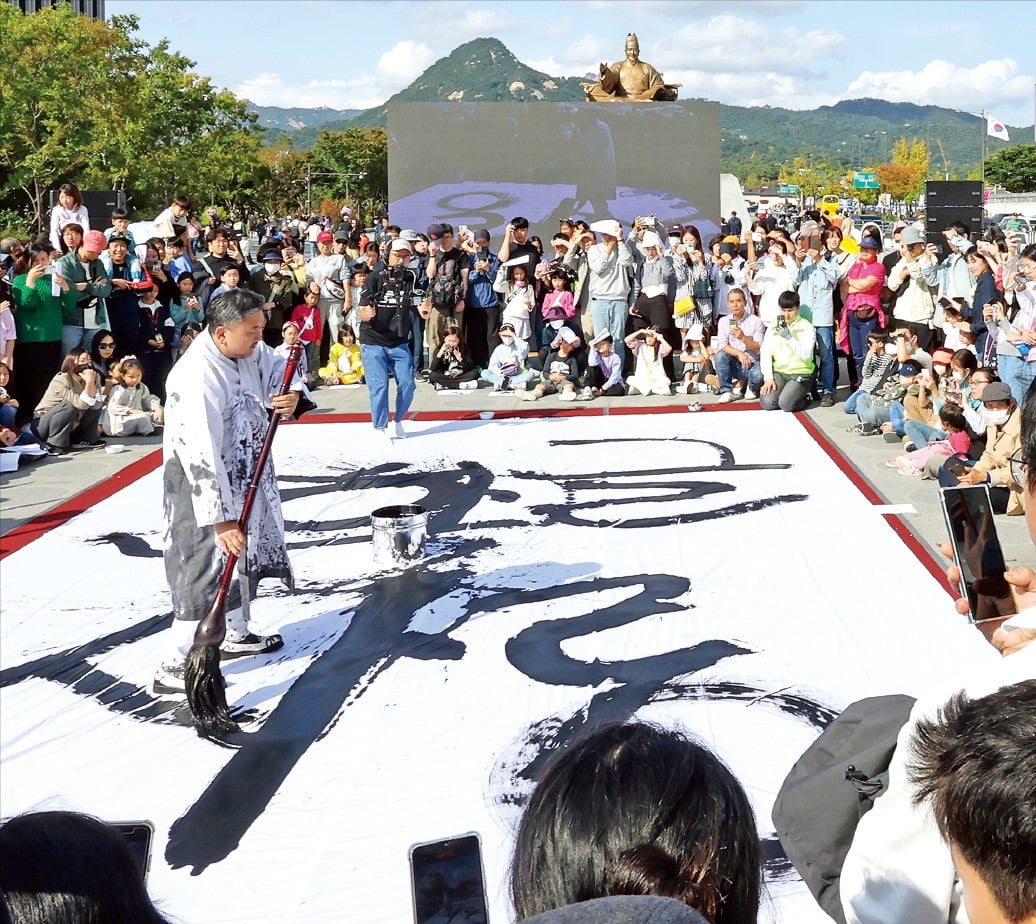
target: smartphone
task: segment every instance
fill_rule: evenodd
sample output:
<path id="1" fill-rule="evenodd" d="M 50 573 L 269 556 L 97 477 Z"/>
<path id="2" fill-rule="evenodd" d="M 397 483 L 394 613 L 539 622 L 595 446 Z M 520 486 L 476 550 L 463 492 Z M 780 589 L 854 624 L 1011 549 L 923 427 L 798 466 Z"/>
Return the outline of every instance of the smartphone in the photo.
<path id="1" fill-rule="evenodd" d="M 1011 599 L 1010 586 L 1004 577 L 1006 566 L 998 536 L 991 504 L 988 484 L 948 487 L 940 489 L 941 503 L 948 529 L 955 563 L 961 575 L 961 589 L 969 604 L 969 620 L 974 622 L 1008 615 L 1014 611 Z"/>
<path id="2" fill-rule="evenodd" d="M 415 924 L 435 924 L 457 920 L 472 924 L 489 924 L 479 835 L 473 831 L 465 834 L 443 840 L 412 845 L 409 851 L 414 917 Z"/>
<path id="3" fill-rule="evenodd" d="M 150 865 L 152 844 L 154 836 L 154 825 L 147 820 L 128 822 L 108 822 L 109 826 L 115 829 L 121 834 L 134 858 L 142 881 L 146 881 Z"/>

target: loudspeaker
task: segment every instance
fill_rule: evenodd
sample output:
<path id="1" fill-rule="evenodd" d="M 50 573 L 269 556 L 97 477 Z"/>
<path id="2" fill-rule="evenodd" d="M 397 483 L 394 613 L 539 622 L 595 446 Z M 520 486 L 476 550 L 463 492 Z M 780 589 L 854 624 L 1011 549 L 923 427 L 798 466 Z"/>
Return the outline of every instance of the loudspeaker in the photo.
<path id="1" fill-rule="evenodd" d="M 90 229 L 83 229 L 104 231 L 111 227 L 111 212 L 116 208 L 126 209 L 127 196 L 124 190 L 81 190 L 83 204 L 86 208 L 90 217 Z M 57 203 L 57 190 L 50 190 L 49 206 L 52 210 Z"/>
<path id="2" fill-rule="evenodd" d="M 928 181 L 926 185 L 925 201 L 926 207 L 926 236 L 928 243 L 944 244 L 944 238 L 942 233 L 949 224 L 955 221 L 962 221 L 970 227 L 972 240 L 977 239 L 981 235 L 983 218 L 982 185 L 981 181 Z"/>

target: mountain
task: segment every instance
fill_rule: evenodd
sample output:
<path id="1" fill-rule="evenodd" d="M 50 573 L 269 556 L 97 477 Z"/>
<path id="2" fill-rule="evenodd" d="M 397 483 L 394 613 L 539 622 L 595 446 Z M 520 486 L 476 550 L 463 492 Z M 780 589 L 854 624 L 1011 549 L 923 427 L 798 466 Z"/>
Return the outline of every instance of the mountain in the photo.
<path id="1" fill-rule="evenodd" d="M 752 174 L 775 179 L 780 166 L 798 156 L 812 155 L 813 161 L 839 169 L 866 167 L 882 162 L 900 137 L 928 141 L 932 176 L 945 173 L 964 177 L 980 163 L 984 128 L 980 119 L 969 113 L 937 107 L 859 98 L 806 111 L 766 107 L 755 108 L 721 105 L 721 161 L 724 170 L 745 179 Z M 255 109 L 269 119 L 281 119 L 276 128 L 290 132 L 297 150 L 311 149 L 320 130 L 338 130 L 387 126 L 386 106 L 394 102 L 459 101 L 498 102 L 581 101 L 584 97 L 579 81 L 593 78 L 554 77 L 525 66 L 496 38 L 479 38 L 463 44 L 428 68 L 413 83 L 380 106 L 360 111 Z M 1014 144 L 1031 142 L 1032 127 L 1008 126 Z M 1003 148 L 1005 143 L 986 137 L 986 153 Z M 284 128 L 293 123 L 306 123 L 302 129 Z"/>
<path id="2" fill-rule="evenodd" d="M 332 122 L 341 122 L 352 118 L 365 110 L 336 110 L 325 107 L 312 109 L 298 108 L 264 107 L 245 100 L 248 110 L 257 114 L 257 124 L 267 130 L 266 140 L 272 141 L 279 132 L 291 133 L 310 128 L 318 129 Z"/>

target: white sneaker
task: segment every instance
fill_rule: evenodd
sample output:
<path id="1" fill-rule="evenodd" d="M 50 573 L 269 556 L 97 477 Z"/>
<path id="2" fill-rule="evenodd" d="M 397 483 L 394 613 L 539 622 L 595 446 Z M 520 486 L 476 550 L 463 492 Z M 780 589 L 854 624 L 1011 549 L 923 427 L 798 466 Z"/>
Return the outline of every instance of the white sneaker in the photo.
<path id="1" fill-rule="evenodd" d="M 565 402 L 571 402 L 577 400 L 577 395 L 575 390 L 563 390 L 559 395 L 559 400 Z"/>
<path id="2" fill-rule="evenodd" d="M 733 388 L 733 395 L 735 399 L 739 399 L 743 397 L 744 393 L 743 389 L 739 386 Z"/>
<path id="3" fill-rule="evenodd" d="M 718 398 L 717 403 L 730 403 L 734 401 L 736 396 L 733 392 L 722 392 Z"/>
<path id="4" fill-rule="evenodd" d="M 178 664 L 162 664 L 157 670 L 152 683 L 152 691 L 156 694 L 161 695 L 165 694 L 180 695 L 185 694 L 185 666 L 182 662 Z"/>
<path id="5" fill-rule="evenodd" d="M 753 400 L 757 398 L 757 394 L 750 388 L 746 388 L 744 396 L 747 400 Z"/>
<path id="6" fill-rule="evenodd" d="M 478 387 L 478 383 L 475 379 L 470 381 L 466 381 L 459 384 L 459 390 L 476 390 Z"/>
<path id="7" fill-rule="evenodd" d="M 709 393 L 710 389 L 707 383 L 702 382 L 697 383 L 697 393 Z"/>
<path id="8" fill-rule="evenodd" d="M 525 401 L 535 401 L 540 396 L 533 390 L 520 390 L 516 392 L 518 399 Z"/>
<path id="9" fill-rule="evenodd" d="M 375 428 L 374 431 L 380 442 L 383 442 L 392 445 L 393 441 L 393 437 L 387 428 Z"/>
<path id="10" fill-rule="evenodd" d="M 398 420 L 394 422 L 394 435 L 396 439 L 406 439 L 407 434 L 402 421 Z"/>
<path id="11" fill-rule="evenodd" d="M 594 396 L 590 387 L 585 387 L 577 394 L 576 399 L 580 401 L 586 401 L 593 400 Z"/>

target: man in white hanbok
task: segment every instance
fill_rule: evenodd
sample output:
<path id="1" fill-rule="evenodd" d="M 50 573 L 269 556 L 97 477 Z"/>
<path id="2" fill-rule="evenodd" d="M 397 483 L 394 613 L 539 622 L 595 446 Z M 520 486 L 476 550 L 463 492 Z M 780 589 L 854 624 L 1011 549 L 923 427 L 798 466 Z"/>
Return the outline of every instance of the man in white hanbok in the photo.
<path id="1" fill-rule="evenodd" d="M 154 683 L 155 693 L 178 693 L 184 691 L 183 670 L 197 624 L 211 604 L 227 554 L 240 555 L 245 575 L 230 587 L 226 612 L 227 636 L 221 648 L 224 658 L 271 652 L 284 645 L 280 635 L 258 636 L 248 626 L 248 606 L 262 578 L 276 578 L 293 590 L 293 576 L 284 542 L 284 528 L 272 458 L 264 470 L 246 536 L 238 524 L 249 481 L 266 433 L 271 410 L 286 416 L 295 414 L 304 387 L 297 377 L 288 394 L 278 396 L 286 361 L 261 341 L 265 320 L 261 298 L 238 288 L 214 299 L 207 310 L 207 326 L 168 375 L 164 446 L 164 558 L 174 617 Z M 248 590 L 243 601 L 240 583 Z"/>

